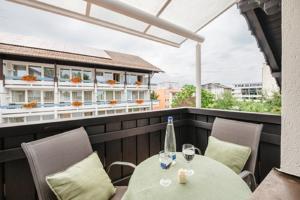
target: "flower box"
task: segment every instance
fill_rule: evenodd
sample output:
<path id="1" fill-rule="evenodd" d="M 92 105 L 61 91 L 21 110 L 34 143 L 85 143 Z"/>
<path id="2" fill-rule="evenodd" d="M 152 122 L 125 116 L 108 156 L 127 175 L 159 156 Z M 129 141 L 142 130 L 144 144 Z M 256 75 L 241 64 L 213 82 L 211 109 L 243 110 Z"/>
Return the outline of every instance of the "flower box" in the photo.
<path id="1" fill-rule="evenodd" d="M 109 103 L 113 105 L 117 104 L 117 100 L 110 100 L 110 102 Z"/>
<path id="2" fill-rule="evenodd" d="M 33 82 L 37 80 L 37 77 L 33 75 L 26 75 L 22 76 L 21 80 L 31 82 Z"/>
<path id="3" fill-rule="evenodd" d="M 143 104 L 144 102 L 144 100 L 142 99 L 137 99 L 136 102 L 138 104 Z"/>
<path id="4" fill-rule="evenodd" d="M 116 84 L 116 81 L 114 80 L 107 80 L 106 83 L 112 85 Z"/>
<path id="5" fill-rule="evenodd" d="M 136 81 L 136 83 L 135 81 L 136 85 L 140 86 L 141 84 L 142 86 L 142 82 L 140 81 Z"/>
<path id="6" fill-rule="evenodd" d="M 71 80 L 72 83 L 76 83 L 76 84 L 81 82 L 81 80 L 82 82 L 81 77 L 73 77 Z"/>
<path id="7" fill-rule="evenodd" d="M 31 109 L 37 107 L 37 102 L 35 101 L 30 102 L 25 104 L 23 104 L 23 107 L 27 109 Z"/>
<path id="8" fill-rule="evenodd" d="M 72 106 L 73 106 L 77 107 L 82 106 L 82 102 L 78 101 L 74 101 L 73 103 L 72 101 Z"/>

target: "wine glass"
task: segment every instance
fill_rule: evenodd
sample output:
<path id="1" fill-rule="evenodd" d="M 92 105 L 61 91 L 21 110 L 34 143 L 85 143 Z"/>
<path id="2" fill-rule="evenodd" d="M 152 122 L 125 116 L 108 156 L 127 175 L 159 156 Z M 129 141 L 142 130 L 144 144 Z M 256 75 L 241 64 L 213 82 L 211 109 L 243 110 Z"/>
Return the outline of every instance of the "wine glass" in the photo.
<path id="1" fill-rule="evenodd" d="M 165 171 L 170 168 L 170 167 L 172 163 L 172 158 L 170 154 L 170 153 L 164 151 L 160 151 L 159 153 L 159 157 L 160 167 Z M 165 174 L 165 172 L 163 176 L 160 180 L 160 185 L 164 187 L 168 187 L 172 182 L 171 179 L 167 178 Z"/>
<path id="2" fill-rule="evenodd" d="M 182 148 L 182 152 L 183 156 L 187 162 L 188 163 L 187 176 L 192 176 L 194 174 L 194 170 L 190 168 L 190 163 L 193 159 L 195 154 L 195 147 L 191 144 L 183 144 Z"/>

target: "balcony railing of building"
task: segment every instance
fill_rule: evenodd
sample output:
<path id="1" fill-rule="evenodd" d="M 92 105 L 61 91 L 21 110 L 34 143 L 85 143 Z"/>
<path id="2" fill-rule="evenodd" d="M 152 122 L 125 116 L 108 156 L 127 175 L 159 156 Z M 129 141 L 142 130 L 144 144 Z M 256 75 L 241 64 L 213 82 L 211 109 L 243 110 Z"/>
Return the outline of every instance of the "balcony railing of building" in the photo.
<path id="1" fill-rule="evenodd" d="M 38 103 L 33 107 L 31 108 L 29 109 L 39 108 L 44 108 L 63 107 L 70 106 L 77 107 L 92 106 L 96 107 L 100 105 L 107 106 L 117 105 L 120 104 L 139 105 L 146 105 L 151 103 L 156 104 L 160 101 L 156 100 L 152 100 L 139 99 L 135 100 L 116 100 L 113 102 L 114 100 L 106 100 L 94 102 L 82 102 L 82 105 L 78 106 L 74 106 L 71 102 L 62 102 L 57 104 L 51 103 L 46 103 L 42 104 Z M 24 106 L 24 104 L 10 104 L 6 106 L 0 106 L 0 109 L 20 109 L 24 108 Z M 30 110 L 27 108 L 25 108 L 25 109 Z"/>
<path id="2" fill-rule="evenodd" d="M 217 110 L 182 108 L 168 110 L 154 111 L 89 118 L 75 120 L 50 122 L 44 123 L 25 125 L 1 127 L 0 132 L 0 199 L 7 199 L 11 200 L 18 199 L 37 200 L 35 189 L 30 171 L 24 154 L 19 145 L 23 142 L 27 142 L 60 133 L 69 130 L 83 126 L 86 130 L 95 151 L 99 153 L 102 163 L 106 167 L 111 163 L 118 160 L 128 161 L 137 164 L 149 157 L 157 153 L 163 148 L 166 122 L 168 116 L 173 116 L 176 134 L 177 147 L 179 152 L 183 143 L 192 143 L 203 152 L 206 148 L 213 122 L 216 117 L 218 117 L 264 124 L 260 142 L 256 172 L 257 180 L 260 182 L 273 167 L 279 167 L 280 159 L 280 143 L 281 117 L 276 115 L 235 112 Z M 117 185 L 123 185 L 127 183 L 133 170 L 127 168 L 117 167 L 112 169 L 110 175 L 113 181 Z"/>

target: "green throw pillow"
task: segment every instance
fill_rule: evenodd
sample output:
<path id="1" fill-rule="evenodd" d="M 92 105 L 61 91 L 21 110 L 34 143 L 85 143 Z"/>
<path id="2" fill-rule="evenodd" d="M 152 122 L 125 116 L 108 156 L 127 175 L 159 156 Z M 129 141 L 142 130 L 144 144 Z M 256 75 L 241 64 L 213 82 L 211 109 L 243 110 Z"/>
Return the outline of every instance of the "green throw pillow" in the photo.
<path id="1" fill-rule="evenodd" d="M 111 182 L 111 181 L 104 169 L 102 164 L 96 152 L 95 152 L 83 160 L 75 164 L 64 171 L 52 175 L 46 176 L 46 181 L 49 186 L 59 200 L 108 200 L 114 194 L 116 190 Z"/>
<path id="2" fill-rule="evenodd" d="M 233 143 L 222 141 L 210 135 L 207 148 L 204 155 L 222 163 L 232 169 L 235 173 L 240 173 L 244 167 L 251 153 L 251 148 L 244 146 L 238 145 Z"/>

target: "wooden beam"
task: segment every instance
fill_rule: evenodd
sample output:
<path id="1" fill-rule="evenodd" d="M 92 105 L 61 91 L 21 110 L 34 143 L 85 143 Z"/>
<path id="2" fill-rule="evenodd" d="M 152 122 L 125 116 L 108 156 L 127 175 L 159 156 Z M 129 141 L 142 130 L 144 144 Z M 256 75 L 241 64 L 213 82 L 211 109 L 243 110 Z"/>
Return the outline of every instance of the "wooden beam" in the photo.
<path id="1" fill-rule="evenodd" d="M 274 54 L 269 44 L 268 38 L 266 36 L 262 28 L 262 26 L 254 10 L 250 10 L 243 14 L 246 16 L 246 17 L 248 24 L 250 28 L 253 32 L 255 34 L 258 44 L 264 53 L 265 57 L 268 62 L 268 63 L 272 69 L 272 71 L 280 71 L 280 69 L 279 65 L 276 60 L 274 56 Z"/>

